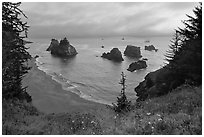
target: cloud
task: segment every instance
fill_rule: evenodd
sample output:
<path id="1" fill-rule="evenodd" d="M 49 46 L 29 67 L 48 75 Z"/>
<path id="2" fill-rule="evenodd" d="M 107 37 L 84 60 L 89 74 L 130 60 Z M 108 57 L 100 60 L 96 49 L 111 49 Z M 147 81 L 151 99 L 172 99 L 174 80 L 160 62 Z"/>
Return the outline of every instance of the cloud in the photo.
<path id="1" fill-rule="evenodd" d="M 31 27 L 29 31 L 29 36 L 32 38 L 42 38 L 59 37 L 63 37 L 69 35 L 69 37 L 94 37 L 117 36 L 156 36 L 171 35 L 174 29 L 181 25 L 181 20 L 186 19 L 185 13 L 192 15 L 192 11 L 195 6 L 199 4 L 195 3 L 138 3 L 134 2 L 116 3 L 111 2 L 107 3 L 99 2 L 101 3 L 76 3 L 70 2 L 66 3 L 60 2 L 59 3 L 53 2 L 48 3 L 44 2 L 33 3 L 29 2 L 30 3 L 22 3 L 21 8 L 25 13 L 28 17 L 28 23 Z"/>

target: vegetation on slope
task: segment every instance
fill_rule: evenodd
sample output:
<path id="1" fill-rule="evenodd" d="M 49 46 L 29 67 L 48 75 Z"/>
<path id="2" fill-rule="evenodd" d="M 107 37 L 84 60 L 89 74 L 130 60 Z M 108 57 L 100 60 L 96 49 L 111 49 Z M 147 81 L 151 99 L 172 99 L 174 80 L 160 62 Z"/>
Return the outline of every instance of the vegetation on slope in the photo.
<path id="1" fill-rule="evenodd" d="M 98 110 L 95 114 L 85 113 L 75 113 L 71 114 L 67 113 L 57 114 L 51 114 L 47 115 L 40 113 L 31 105 L 25 102 L 17 101 L 3 101 L 2 121 L 3 127 L 2 134 L 44 134 L 48 135 L 57 134 L 121 134 L 163 134 L 202 134 L 202 87 L 192 87 L 188 85 L 183 85 L 167 95 L 151 99 L 138 103 L 133 106 L 129 112 L 121 114 L 116 113 L 110 108 L 103 110 Z"/>

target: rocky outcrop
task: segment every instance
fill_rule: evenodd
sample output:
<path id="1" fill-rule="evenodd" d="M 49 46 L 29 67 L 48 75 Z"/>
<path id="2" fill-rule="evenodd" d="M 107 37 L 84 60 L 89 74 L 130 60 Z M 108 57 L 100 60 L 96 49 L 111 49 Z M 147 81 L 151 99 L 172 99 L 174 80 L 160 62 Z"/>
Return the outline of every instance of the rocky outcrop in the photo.
<path id="1" fill-rule="evenodd" d="M 133 72 L 133 71 L 142 69 L 147 67 L 146 61 L 142 60 L 139 60 L 139 61 L 131 63 L 129 66 L 130 67 L 126 70 Z"/>
<path id="2" fill-rule="evenodd" d="M 170 71 L 165 67 L 163 68 L 162 68 L 153 72 L 148 73 L 145 77 L 145 80 L 140 83 L 135 89 L 136 94 L 137 92 L 137 97 L 138 97 L 137 101 L 146 100 L 144 99 L 151 98 L 161 96 L 166 94 L 173 89 L 174 89 L 180 85 L 183 84 L 184 81 L 182 81 L 178 78 L 175 79 L 176 76 Z"/>
<path id="3" fill-rule="evenodd" d="M 52 49 L 59 46 L 59 44 L 58 40 L 54 39 L 51 39 L 51 41 L 50 45 L 47 49 L 46 51 L 51 51 L 51 49 Z"/>
<path id="4" fill-rule="evenodd" d="M 70 45 L 69 41 L 65 38 L 64 39 L 60 41 L 60 42 L 59 44 L 58 40 L 52 39 L 51 42 L 50 46 L 47 48 L 47 51 L 50 51 L 52 55 L 63 57 L 68 57 L 75 56 L 77 53 L 76 49 L 71 45 Z"/>
<path id="5" fill-rule="evenodd" d="M 124 61 L 124 58 L 123 60 L 122 55 L 118 48 L 113 48 L 110 52 L 106 53 L 103 53 L 101 57 L 111 60 L 121 62 L 119 61 Z"/>
<path id="6" fill-rule="evenodd" d="M 131 45 L 127 45 L 127 46 L 124 52 L 124 55 L 130 57 L 134 57 L 138 58 L 142 57 L 140 49 L 140 47 L 133 46 Z"/>
<path id="7" fill-rule="evenodd" d="M 136 94 L 137 92 L 137 97 L 138 97 L 137 101 L 145 100 L 145 99 L 153 97 L 157 95 L 156 76 L 157 78 L 157 76 L 161 70 L 156 70 L 158 71 L 148 73 L 145 77 L 145 80 L 141 82 L 140 83 L 135 89 Z"/>
<path id="8" fill-rule="evenodd" d="M 150 46 L 145 46 L 145 50 L 151 51 L 154 50 L 157 52 L 159 50 L 157 49 L 152 45 L 148 45 Z"/>

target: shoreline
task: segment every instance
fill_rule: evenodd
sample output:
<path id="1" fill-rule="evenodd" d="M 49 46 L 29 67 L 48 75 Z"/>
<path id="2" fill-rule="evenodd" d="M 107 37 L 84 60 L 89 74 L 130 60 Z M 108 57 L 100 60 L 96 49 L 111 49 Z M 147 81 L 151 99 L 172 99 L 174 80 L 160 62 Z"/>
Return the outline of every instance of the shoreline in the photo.
<path id="1" fill-rule="evenodd" d="M 51 77 L 51 79 L 55 81 L 61 85 L 63 90 L 74 93 L 75 94 L 79 96 L 80 98 L 93 102 L 105 105 L 112 106 L 112 104 L 108 103 L 107 102 L 102 100 L 98 100 L 94 98 L 92 97 L 94 96 L 87 95 L 81 91 L 80 91 L 77 89 L 74 88 L 78 86 L 75 85 L 70 83 L 70 82 L 71 81 L 66 78 L 62 76 L 64 75 L 60 74 L 57 74 L 55 71 L 53 74 L 48 71 L 47 70 L 47 69 L 41 68 L 43 67 L 39 65 L 44 64 L 37 59 L 40 57 L 36 58 L 34 62 L 35 62 L 35 64 L 37 67 L 37 69 L 43 72 L 47 75 Z"/>
<path id="2" fill-rule="evenodd" d="M 61 84 L 52 79 L 52 76 L 48 75 L 44 72 L 42 70 L 38 69 L 38 65 L 37 67 L 34 57 L 32 59 L 28 61 L 28 66 L 32 67 L 25 76 L 22 81 L 23 86 L 27 88 L 27 92 L 31 95 L 32 99 L 32 103 L 40 112 L 47 113 L 53 113 L 74 112 L 85 112 L 96 111 L 96 110 L 107 106 L 104 104 L 99 103 L 87 100 L 72 92 L 67 90 L 64 90 Z"/>

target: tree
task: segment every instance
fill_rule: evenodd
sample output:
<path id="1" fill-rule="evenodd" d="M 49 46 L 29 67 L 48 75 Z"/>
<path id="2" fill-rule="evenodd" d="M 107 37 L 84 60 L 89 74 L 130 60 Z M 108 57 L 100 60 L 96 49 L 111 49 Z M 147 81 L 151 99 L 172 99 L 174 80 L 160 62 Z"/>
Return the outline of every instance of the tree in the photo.
<path id="1" fill-rule="evenodd" d="M 7 2 L 3 2 L 2 5 L 2 97 L 5 99 L 17 98 L 20 99 L 26 99 L 27 101 L 31 101 L 31 97 L 26 93 L 25 88 L 22 87 L 22 85 L 21 81 L 25 73 L 30 69 L 29 67 L 25 65 L 25 62 L 31 57 L 29 53 L 26 51 L 27 49 L 24 45 L 24 41 L 23 39 L 28 36 L 27 35 L 28 27 L 26 22 L 21 21 L 21 17 L 23 16 L 23 17 L 27 18 L 23 12 L 17 7 L 19 7 L 21 3 L 20 2 L 16 3 Z"/>
<path id="2" fill-rule="evenodd" d="M 181 37 L 180 39 L 178 32 L 179 34 L 178 30 L 175 30 L 175 34 L 173 36 L 172 40 L 170 41 L 171 43 L 169 47 L 169 49 L 166 54 L 165 57 L 166 55 L 166 59 L 169 63 L 169 65 L 172 61 L 173 63 L 173 60 L 178 51 L 180 46 L 182 45 L 180 45 L 181 39 Z"/>
<path id="3" fill-rule="evenodd" d="M 202 83 L 202 3 L 200 3 L 200 5 L 193 10 L 195 17 L 192 17 L 188 15 L 189 19 L 184 21 L 183 22 L 185 26 L 185 28 L 181 29 L 180 27 L 176 32 L 169 50 L 166 56 L 169 63 L 167 68 L 171 71 L 174 76 L 177 76 L 174 78 L 179 78 L 179 81 L 191 81 L 192 84 L 198 85 Z"/>
<path id="4" fill-rule="evenodd" d="M 127 100 L 127 98 L 125 94 L 126 85 L 125 84 L 126 78 L 124 77 L 126 77 L 122 71 L 121 77 L 122 75 L 122 77 L 119 83 L 122 87 L 121 92 L 119 96 L 118 98 L 117 96 L 117 102 L 116 106 L 114 103 L 113 106 L 114 104 L 114 109 L 115 111 L 121 113 L 119 112 L 125 111 L 129 111 L 131 102 Z"/>
<path id="5" fill-rule="evenodd" d="M 200 5 L 196 7 L 195 8 L 193 11 L 195 15 L 195 17 L 193 17 L 188 15 L 186 16 L 190 19 L 183 21 L 183 22 L 185 26 L 185 28 L 183 29 L 179 28 L 179 30 L 180 34 L 184 36 L 184 41 L 193 40 L 191 39 L 196 39 L 201 40 L 202 38 L 202 4 L 200 1 Z"/>

